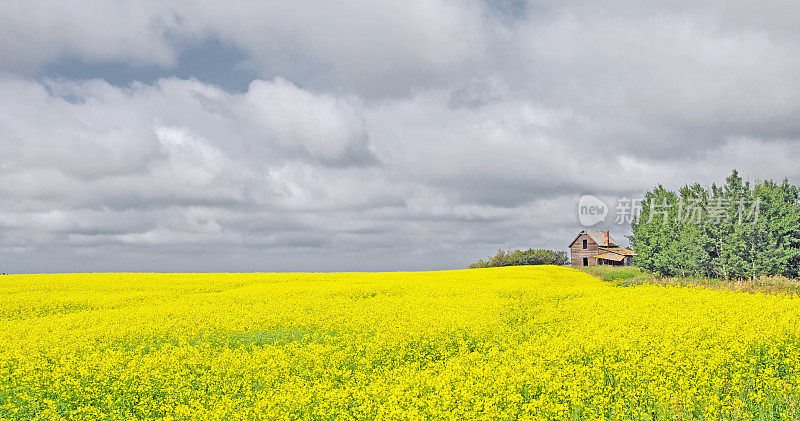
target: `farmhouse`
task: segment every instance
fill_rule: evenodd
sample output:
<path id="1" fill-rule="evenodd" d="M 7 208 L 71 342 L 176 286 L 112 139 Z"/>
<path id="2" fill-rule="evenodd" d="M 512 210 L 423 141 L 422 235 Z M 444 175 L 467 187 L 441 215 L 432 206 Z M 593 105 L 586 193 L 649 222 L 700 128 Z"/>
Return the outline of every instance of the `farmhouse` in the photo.
<path id="1" fill-rule="evenodd" d="M 608 231 L 586 229 L 581 231 L 569 245 L 571 252 L 571 266 L 575 267 L 601 265 L 624 266 L 629 266 L 633 264 L 633 259 L 636 254 L 631 250 L 621 247 L 610 235 Z"/>

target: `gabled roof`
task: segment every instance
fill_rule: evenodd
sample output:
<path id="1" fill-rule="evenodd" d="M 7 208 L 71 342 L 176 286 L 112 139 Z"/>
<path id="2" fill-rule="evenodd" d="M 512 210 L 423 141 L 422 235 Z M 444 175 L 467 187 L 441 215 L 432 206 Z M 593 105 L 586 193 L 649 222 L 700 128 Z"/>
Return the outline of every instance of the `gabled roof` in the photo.
<path id="1" fill-rule="evenodd" d="M 625 256 L 613 253 L 606 253 L 598 255 L 592 257 L 595 258 L 614 261 L 620 261 L 624 260 Z"/>
<path id="2" fill-rule="evenodd" d="M 569 245 L 570 248 L 574 243 L 581 235 L 586 234 L 596 243 L 601 246 L 605 246 L 605 235 L 606 231 L 596 230 L 591 229 L 587 229 L 581 231 Z M 609 235 L 609 246 L 614 247 L 619 247 L 618 243 Z"/>

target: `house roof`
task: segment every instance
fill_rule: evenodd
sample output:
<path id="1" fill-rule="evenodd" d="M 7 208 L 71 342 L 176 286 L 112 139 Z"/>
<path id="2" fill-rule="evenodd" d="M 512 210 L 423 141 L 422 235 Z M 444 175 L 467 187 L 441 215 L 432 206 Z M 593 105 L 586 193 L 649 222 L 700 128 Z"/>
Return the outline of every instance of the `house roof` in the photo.
<path id="1" fill-rule="evenodd" d="M 622 255 L 628 255 L 635 256 L 636 254 L 635 252 L 629 249 L 621 247 L 606 247 L 600 246 L 599 248 L 604 251 L 609 252 L 610 252 Z"/>
<path id="2" fill-rule="evenodd" d="M 608 252 L 598 255 L 592 257 L 595 258 L 607 260 L 616 261 L 618 262 L 624 260 L 625 256 L 623 255 Z"/>
<path id="3" fill-rule="evenodd" d="M 586 229 L 581 231 L 569 245 L 570 248 L 574 243 L 582 234 L 586 234 L 596 243 L 601 246 L 605 246 L 605 235 L 606 231 L 596 230 L 590 229 Z M 618 247 L 620 245 L 609 234 L 609 242 L 608 246 L 614 247 Z"/>

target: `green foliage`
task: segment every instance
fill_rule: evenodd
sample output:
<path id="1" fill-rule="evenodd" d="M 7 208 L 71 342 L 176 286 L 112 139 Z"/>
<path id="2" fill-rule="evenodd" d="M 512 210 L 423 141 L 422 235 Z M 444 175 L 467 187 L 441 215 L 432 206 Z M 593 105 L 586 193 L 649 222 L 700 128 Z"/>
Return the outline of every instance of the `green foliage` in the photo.
<path id="1" fill-rule="evenodd" d="M 668 191 L 661 185 L 646 194 L 642 204 L 642 212 L 632 223 L 631 245 L 637 253 L 637 265 L 661 276 L 689 276 L 718 277 L 728 279 L 753 279 L 763 276 L 776 276 L 797 277 L 800 264 L 800 190 L 785 179 L 780 183 L 768 180 L 751 183 L 744 181 L 735 169 L 723 186 L 712 185 L 709 190 L 697 184 L 684 186 L 677 192 Z"/>
<path id="2" fill-rule="evenodd" d="M 579 268 L 579 270 L 609 282 L 620 285 L 625 285 L 638 283 L 639 280 L 652 277 L 640 268 L 635 266 L 617 266 L 597 265 L 595 266 L 588 266 Z"/>
<path id="3" fill-rule="evenodd" d="M 494 256 L 488 257 L 486 261 L 481 260 L 470 265 L 469 268 L 483 268 L 509 266 L 528 265 L 555 265 L 562 266 L 567 264 L 569 260 L 566 252 L 543 249 L 529 249 L 524 251 L 520 250 L 506 251 L 501 250 Z"/>

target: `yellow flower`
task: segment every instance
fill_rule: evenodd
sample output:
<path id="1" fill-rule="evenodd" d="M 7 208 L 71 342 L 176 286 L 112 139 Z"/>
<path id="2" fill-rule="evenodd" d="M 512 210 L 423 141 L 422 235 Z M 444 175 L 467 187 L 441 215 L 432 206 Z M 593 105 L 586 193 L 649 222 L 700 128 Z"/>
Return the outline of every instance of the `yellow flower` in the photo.
<path id="1" fill-rule="evenodd" d="M 97 274 L 4 276 L 0 305 L 0 418 L 65 419 L 282 419 L 315 418 L 362 419 L 689 419 L 796 418 L 800 391 L 799 302 L 788 296 L 753 294 L 689 287 L 640 286 L 619 288 L 569 268 L 538 266 L 434 272 L 306 274 Z"/>

